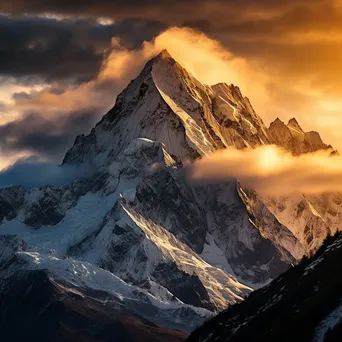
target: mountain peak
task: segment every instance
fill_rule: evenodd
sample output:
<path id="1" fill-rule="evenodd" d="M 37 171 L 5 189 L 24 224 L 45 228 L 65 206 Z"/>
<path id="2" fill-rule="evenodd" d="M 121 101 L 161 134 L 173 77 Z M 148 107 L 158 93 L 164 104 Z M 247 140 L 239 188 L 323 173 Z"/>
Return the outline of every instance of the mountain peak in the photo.
<path id="1" fill-rule="evenodd" d="M 278 116 L 270 125 L 270 126 L 275 125 L 280 125 L 278 124 L 284 125 L 284 123 Z"/>
<path id="2" fill-rule="evenodd" d="M 295 118 L 291 118 L 288 123 L 287 126 L 290 128 L 292 128 L 301 132 L 303 132 L 303 131 L 297 120 Z"/>
<path id="3" fill-rule="evenodd" d="M 155 62 L 166 62 L 177 63 L 176 61 L 166 49 L 161 50 L 151 61 L 154 65 Z"/>
<path id="4" fill-rule="evenodd" d="M 173 58 L 170 53 L 169 53 L 167 49 L 163 49 L 157 56 L 157 57 L 159 56 L 161 58 Z"/>
<path id="5" fill-rule="evenodd" d="M 290 124 L 294 124 L 299 125 L 297 119 L 296 121 L 296 117 L 295 119 L 294 117 L 290 119 L 288 123 L 288 126 Z"/>

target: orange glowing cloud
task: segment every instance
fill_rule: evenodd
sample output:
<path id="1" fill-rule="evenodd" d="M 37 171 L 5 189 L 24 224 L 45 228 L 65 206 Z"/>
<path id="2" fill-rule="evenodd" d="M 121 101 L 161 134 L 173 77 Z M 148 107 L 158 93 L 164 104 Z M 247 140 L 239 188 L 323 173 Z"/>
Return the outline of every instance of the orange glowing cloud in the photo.
<path id="1" fill-rule="evenodd" d="M 245 59 L 234 56 L 231 52 L 224 48 L 220 43 L 197 31 L 187 28 L 181 28 L 173 27 L 163 32 L 151 42 L 145 42 L 142 47 L 136 50 L 129 50 L 122 47 L 119 40 L 115 39 L 112 40 L 112 50 L 105 62 L 99 76 L 100 80 L 112 79 L 126 81 L 134 73 L 138 73 L 144 63 L 160 52 L 161 50 L 166 49 L 173 57 L 178 62 L 196 77 L 201 82 L 208 85 L 213 85 L 221 82 L 232 83 L 239 86 L 243 91 L 257 106 L 261 106 L 267 102 L 268 96 L 267 85 L 268 87 L 268 77 L 260 71 L 250 62 Z"/>
<path id="2" fill-rule="evenodd" d="M 338 155 L 331 156 L 329 151 L 324 151 L 306 154 L 296 157 L 282 149 L 273 145 L 269 145 L 253 149 L 247 150 L 225 149 L 205 157 L 189 166 L 191 179 L 195 181 L 214 182 L 226 181 L 235 178 L 239 180 L 243 187 L 253 189 L 263 195 L 284 195 L 300 193 L 309 194 L 318 194 L 328 192 L 342 192 L 342 157 Z"/>

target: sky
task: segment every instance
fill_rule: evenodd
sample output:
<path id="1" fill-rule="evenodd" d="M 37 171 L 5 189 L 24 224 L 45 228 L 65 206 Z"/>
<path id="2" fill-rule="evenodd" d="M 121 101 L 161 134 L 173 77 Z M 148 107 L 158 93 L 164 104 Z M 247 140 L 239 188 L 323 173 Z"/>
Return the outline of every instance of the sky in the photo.
<path id="1" fill-rule="evenodd" d="M 267 125 L 277 117 L 286 122 L 295 116 L 305 131 L 317 130 L 325 142 L 342 151 L 342 0 L 209 0 L 119 0 L 13 0 L 0 2 L 0 170 L 25 158 L 33 158 L 43 163 L 60 163 L 65 153 L 72 145 L 77 134 L 88 133 L 98 120 L 113 106 L 116 96 L 139 72 L 146 61 L 165 48 L 202 82 L 209 84 L 224 82 L 236 84 L 251 101 L 255 109 Z"/>

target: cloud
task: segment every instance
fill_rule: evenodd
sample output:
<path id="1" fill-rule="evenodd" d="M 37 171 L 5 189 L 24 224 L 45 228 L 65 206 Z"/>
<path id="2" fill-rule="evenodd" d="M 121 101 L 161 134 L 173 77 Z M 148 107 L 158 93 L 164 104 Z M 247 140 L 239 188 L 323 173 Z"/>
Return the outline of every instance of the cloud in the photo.
<path id="1" fill-rule="evenodd" d="M 339 0 L 284 0 L 276 2 L 272 0 L 214 0 L 210 1 L 202 0 L 146 0 L 142 1 L 134 0 L 109 0 L 63 1 L 35 0 L 29 1 L 16 0 L 0 4 L 0 9 L 4 12 L 19 14 L 26 13 L 40 14 L 45 13 L 57 13 L 61 16 L 85 17 L 109 17 L 116 21 L 131 19 L 147 20 L 157 21 L 167 26 L 186 26 L 198 29 L 216 38 L 222 39 L 224 35 L 245 41 L 254 41 L 285 42 L 290 38 L 293 42 L 310 39 L 317 40 L 317 36 L 324 40 L 331 39 L 328 35 L 321 34 L 334 28 L 336 34 L 341 26 L 339 18 L 340 11 Z"/>
<path id="2" fill-rule="evenodd" d="M 36 155 L 52 162 L 60 162 L 68 148 L 70 148 L 77 134 L 89 132 L 98 120 L 113 106 L 116 96 L 127 84 L 128 78 L 120 79 L 113 77 L 109 80 L 101 80 L 98 76 L 103 64 L 104 57 L 110 45 L 111 37 L 116 36 L 120 41 L 120 46 L 127 48 L 136 48 L 142 41 L 149 40 L 164 27 L 157 22 L 134 19 L 113 21 L 103 18 L 69 18 L 45 15 L 38 17 L 29 16 L 11 17 L 0 15 L 0 25 L 4 28 L 0 33 L 2 44 L 0 58 L 0 94 L 2 98 L 0 124 L 0 170 L 19 158 Z M 137 76 L 131 73 L 127 77 Z"/>
<path id="3" fill-rule="evenodd" d="M 11 85 L 12 91 L 11 100 L 3 104 L 3 110 L 7 115 L 2 115 L 0 129 L 0 139 L 1 153 L 0 164 L 2 168 L 13 162 L 13 154 L 19 158 L 30 155 L 37 155 L 45 160 L 58 163 L 63 159 L 67 149 L 71 147 L 76 135 L 88 132 L 113 105 L 117 94 L 125 87 L 131 78 L 136 76 L 139 70 L 129 68 L 124 72 L 117 74 L 112 70 L 110 77 L 103 77 L 109 70 L 108 60 L 101 62 L 100 70 L 92 80 L 78 84 L 62 84 L 58 82 L 47 83 L 36 87 Z M 127 49 L 124 44 L 120 42 L 120 49 Z M 111 61 L 111 68 L 115 64 Z M 119 61 L 115 61 L 118 66 Z"/>
<path id="4" fill-rule="evenodd" d="M 101 64 L 103 56 L 103 51 L 110 40 L 109 32 L 103 32 L 91 33 L 92 25 L 84 21 L 75 21 L 67 20 L 63 21 L 51 20 L 44 18 L 28 17 L 10 18 L 3 15 L 0 18 L 0 24 L 3 28 L 0 32 L 0 37 L 2 44 L 0 59 L 0 74 L 3 76 L 12 77 L 18 79 L 22 82 L 37 82 L 67 79 L 79 82 L 91 79 L 96 75 Z"/>
<path id="5" fill-rule="evenodd" d="M 221 182 L 234 179 L 238 180 L 244 188 L 252 189 L 263 195 L 285 195 L 297 193 L 310 194 L 318 194 L 328 192 L 342 192 L 342 156 L 338 155 L 331 156 L 328 151 L 324 151 L 302 155 L 297 157 L 273 145 L 270 145 L 251 150 L 244 150 L 228 149 L 219 151 L 202 159 L 195 162 L 187 167 L 188 171 L 189 179 L 196 182 Z"/>
<path id="6" fill-rule="evenodd" d="M 62 19 L 58 20 L 53 18 L 28 16 L 20 17 L 9 17 L 5 15 L 0 15 L 0 24 L 2 28 L 0 32 L 1 47 L 0 62 L 0 75 L 14 78 L 21 82 L 32 83 L 58 81 L 64 81 L 80 83 L 88 81 L 96 77 L 102 64 L 103 54 L 108 47 L 113 36 L 120 37 L 122 43 L 133 47 L 139 45 L 142 41 L 150 39 L 160 32 L 162 25 L 152 21 L 130 20 L 125 20 L 107 25 L 100 25 L 96 20 L 87 18 L 81 19 Z"/>
<path id="7" fill-rule="evenodd" d="M 198 20 L 210 18 L 214 18 L 221 23 L 227 21 L 227 14 L 232 22 L 240 19 L 249 20 L 256 18 L 260 19 L 273 17 L 277 15 L 281 12 L 299 6 L 312 5 L 328 1 L 320 0 L 286 0 L 276 3 L 272 0 L 243 0 L 239 1 L 231 0 L 213 0 L 209 2 L 205 0 L 146 0 L 142 1 L 138 0 L 75 0 L 71 2 L 66 0 L 33 0 L 29 1 L 19 0 L 14 0 L 10 2 L 4 2 L 0 4 L 0 8 L 3 12 L 19 14 L 26 13 L 56 13 L 65 15 L 80 16 L 98 16 L 111 17 L 115 19 L 120 19 L 123 17 L 150 19 L 159 18 L 172 24 L 178 24 L 183 20 Z"/>
<path id="8" fill-rule="evenodd" d="M 36 155 L 45 160 L 53 161 L 57 163 L 62 159 L 66 151 L 73 143 L 76 134 L 80 134 L 87 130 L 95 124 L 97 120 L 96 112 L 81 112 L 72 112 L 68 115 L 59 116 L 53 117 L 49 119 L 42 117 L 40 113 L 30 113 L 16 120 L 12 121 L 0 126 L 0 136 L 1 154 L 7 158 L 17 153 L 19 158 L 23 155 Z"/>

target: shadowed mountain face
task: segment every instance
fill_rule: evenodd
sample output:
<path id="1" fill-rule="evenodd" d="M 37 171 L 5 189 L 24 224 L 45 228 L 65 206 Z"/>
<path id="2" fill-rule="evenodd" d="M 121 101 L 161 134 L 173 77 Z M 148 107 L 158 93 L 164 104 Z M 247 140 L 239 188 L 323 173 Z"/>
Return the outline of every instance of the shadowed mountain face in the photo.
<path id="1" fill-rule="evenodd" d="M 164 51 L 148 62 L 140 74 L 117 98 L 115 105 L 92 130 L 90 134 L 78 136 L 73 147 L 67 152 L 62 167 L 77 166 L 95 171 L 65 186 L 49 186 L 25 190 L 18 186 L 0 189 L 0 260 L 4 266 L 0 268 L 0 277 L 6 282 L 16 272 L 47 270 L 56 282 L 83 289 L 105 292 L 122 302 L 123 316 L 138 315 L 141 323 L 146 320 L 166 329 L 190 332 L 227 306 L 240 302 L 255 289 L 267 284 L 302 258 L 315 252 L 329 233 L 338 231 L 342 211 L 341 195 L 335 194 L 321 196 L 263 197 L 249 189 L 242 189 L 237 181 L 214 184 L 191 184 L 184 176 L 183 164 L 187 161 L 192 161 L 229 146 L 239 149 L 252 148 L 271 143 L 284 147 L 296 155 L 321 149 L 333 150 L 324 144 L 315 132 L 304 133 L 296 121 L 291 119 L 287 126 L 278 119 L 268 129 L 236 85 L 203 85 L 174 60 L 168 53 Z"/>
<path id="2" fill-rule="evenodd" d="M 230 341 L 234 342 L 251 341 L 305 341 L 325 342 L 342 341 L 342 295 L 341 291 L 342 281 L 341 269 L 342 265 L 342 236 L 340 232 L 336 237 L 328 239 L 313 258 L 304 260 L 300 265 L 288 271 L 264 288 L 255 292 L 246 300 L 242 303 L 234 306 L 222 313 L 193 333 L 187 341 L 192 342 Z"/>
<path id="3" fill-rule="evenodd" d="M 185 340 L 186 334 L 160 327 L 140 317 L 125 309 L 122 302 L 116 298 L 103 292 L 87 291 L 56 282 L 44 271 L 25 271 L 16 273 L 8 281 L 6 289 L 0 293 L 0 330 L 1 340 L 5 342 L 27 341 L 91 341 L 112 342 L 116 341 L 129 342 L 135 341 L 178 342 Z"/>
<path id="4" fill-rule="evenodd" d="M 77 309 L 72 304 L 89 305 L 93 302 L 100 315 L 109 313 L 118 319 L 121 311 L 124 317 L 135 317 L 144 324 L 163 327 L 167 330 L 173 330 L 189 332 L 213 315 L 210 311 L 185 304 L 161 287 L 151 281 L 150 285 L 155 287 L 153 296 L 149 290 L 128 284 L 113 274 L 94 265 L 63 256 L 55 251 L 45 255 L 43 250 L 27 245 L 24 241 L 14 236 L 0 236 L 0 243 L 0 292 L 2 305 L 0 309 L 0 332 L 6 332 L 11 323 L 15 324 L 21 316 L 23 321 L 30 321 L 30 316 L 34 320 L 32 324 L 36 324 L 40 320 L 46 319 L 58 324 L 54 317 L 53 310 L 46 310 L 47 305 L 60 308 L 59 304 L 64 303 L 62 315 L 69 310 L 69 302 L 72 310 Z M 185 292 L 191 283 L 189 280 L 188 284 L 178 284 L 178 288 Z M 45 276 L 36 278 L 36 274 Z M 77 298 L 78 302 L 73 302 L 73 298 Z M 35 295 L 37 303 L 34 305 Z"/>

